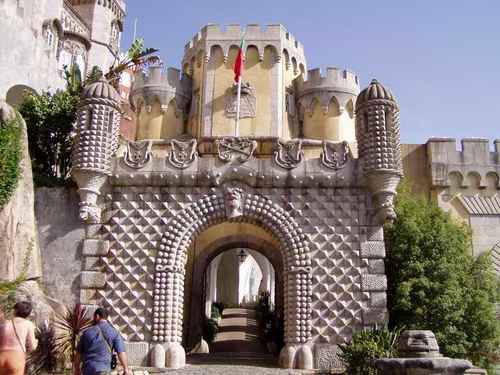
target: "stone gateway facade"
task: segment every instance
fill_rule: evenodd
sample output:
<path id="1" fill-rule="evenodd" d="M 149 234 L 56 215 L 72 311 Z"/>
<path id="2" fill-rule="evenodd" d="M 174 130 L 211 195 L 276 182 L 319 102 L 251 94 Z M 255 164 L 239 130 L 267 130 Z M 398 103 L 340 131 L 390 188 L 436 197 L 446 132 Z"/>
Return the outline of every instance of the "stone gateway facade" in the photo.
<path id="1" fill-rule="evenodd" d="M 350 339 L 355 331 L 383 323 L 387 320 L 384 260 L 383 223 L 394 218 L 393 200 L 396 187 L 402 175 L 399 136 L 398 106 L 391 92 L 375 80 L 359 94 L 357 79 L 350 73 L 330 69 L 326 78 L 315 77 L 318 86 L 304 84 L 300 70 L 305 64 L 302 50 L 282 26 L 268 29 L 272 37 L 253 29 L 248 33 L 247 72 L 256 102 L 254 117 L 243 118 L 242 137 L 235 137 L 228 126 L 235 118 L 218 122 L 217 117 L 226 116 L 226 93 L 232 93 L 232 82 L 226 80 L 224 94 L 216 98 L 213 86 L 222 85 L 227 71 L 217 69 L 231 59 L 231 45 L 239 40 L 239 32 L 228 30 L 221 37 L 210 25 L 187 48 L 185 73 L 175 75 L 170 69 L 166 76 L 156 66 L 137 80 L 131 98 L 138 111 L 138 134 L 144 137 L 128 144 L 118 143 L 119 96 L 107 82 L 101 81 L 86 89 L 79 114 L 73 176 L 79 187 L 81 219 L 86 223 L 79 300 L 88 306 L 103 305 L 109 309 L 112 322 L 125 336 L 133 364 L 175 368 L 184 366 L 187 346 L 199 338 L 206 293 L 198 287 L 207 259 L 211 259 L 233 243 L 261 253 L 274 264 L 277 274 L 276 306 L 284 316 L 285 345 L 280 354 L 281 367 L 305 369 L 338 367 L 337 345 Z M 355 138 L 340 139 L 342 126 L 355 128 Z M 334 112 L 316 107 L 315 101 L 337 107 Z M 320 120 L 316 125 L 307 120 L 310 111 Z M 202 74 L 196 74 L 197 63 L 208 68 Z M 309 104 L 306 111 L 301 103 L 306 95 Z M 252 47 L 259 51 L 253 63 Z M 218 47 L 222 52 L 222 61 L 217 61 Z M 217 37 L 224 40 L 225 45 L 217 46 Z M 310 136 L 303 136 L 306 122 Z M 287 79 L 295 74 L 302 80 Z M 267 61 L 267 51 L 274 56 Z M 260 68 L 269 75 L 258 74 Z"/>

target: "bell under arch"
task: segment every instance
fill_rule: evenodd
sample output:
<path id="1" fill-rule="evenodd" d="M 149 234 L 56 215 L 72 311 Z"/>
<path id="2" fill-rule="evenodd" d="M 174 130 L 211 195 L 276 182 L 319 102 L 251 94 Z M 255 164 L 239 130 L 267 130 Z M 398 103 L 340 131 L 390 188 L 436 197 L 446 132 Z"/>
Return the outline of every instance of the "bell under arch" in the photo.
<path id="1" fill-rule="evenodd" d="M 180 361 L 176 363 L 166 363 L 173 367 L 182 366 L 186 356 L 182 347 L 185 268 L 189 246 L 199 234 L 210 226 L 227 221 L 235 221 L 252 223 L 272 232 L 279 241 L 281 254 L 283 261 L 283 285 L 285 328 L 285 347 L 282 352 L 282 360 L 296 362 L 293 358 L 295 354 L 312 358 L 309 347 L 305 345 L 311 338 L 310 316 L 311 312 L 311 277 L 310 270 L 311 264 L 306 236 L 292 217 L 281 207 L 262 195 L 247 193 L 242 188 L 226 187 L 223 194 L 208 194 L 177 214 L 172 220 L 161 240 L 155 263 L 153 320 L 153 341 L 164 345 L 167 349 L 167 362 Z"/>

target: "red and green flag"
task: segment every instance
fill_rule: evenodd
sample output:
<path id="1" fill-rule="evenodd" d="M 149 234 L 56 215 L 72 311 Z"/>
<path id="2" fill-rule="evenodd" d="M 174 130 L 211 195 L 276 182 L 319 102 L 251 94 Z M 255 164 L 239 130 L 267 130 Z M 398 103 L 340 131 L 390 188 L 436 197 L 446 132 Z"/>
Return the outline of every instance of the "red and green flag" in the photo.
<path id="1" fill-rule="evenodd" d="M 234 79 L 235 83 L 239 83 L 241 78 L 243 67 L 243 58 L 244 38 L 244 33 L 241 38 L 240 45 L 236 59 L 234 68 L 234 72 L 235 76 Z"/>

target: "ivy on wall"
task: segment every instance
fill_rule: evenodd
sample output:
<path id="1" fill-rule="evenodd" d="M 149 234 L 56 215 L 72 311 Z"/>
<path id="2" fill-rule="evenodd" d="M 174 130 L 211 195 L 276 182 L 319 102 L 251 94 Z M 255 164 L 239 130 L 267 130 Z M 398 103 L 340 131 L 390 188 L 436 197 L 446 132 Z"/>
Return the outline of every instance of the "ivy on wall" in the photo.
<path id="1" fill-rule="evenodd" d="M 7 203 L 11 195 L 15 189 L 20 175 L 20 161 L 22 156 L 21 147 L 21 119 L 18 114 L 14 117 L 4 122 L 0 123 L 0 210 Z"/>

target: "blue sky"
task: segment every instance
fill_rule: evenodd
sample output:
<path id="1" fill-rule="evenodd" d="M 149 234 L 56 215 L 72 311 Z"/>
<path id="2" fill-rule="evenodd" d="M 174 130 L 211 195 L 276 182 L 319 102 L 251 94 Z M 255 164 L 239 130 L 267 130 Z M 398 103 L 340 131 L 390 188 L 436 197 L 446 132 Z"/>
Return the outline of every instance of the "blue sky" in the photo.
<path id="1" fill-rule="evenodd" d="M 138 18 L 138 36 L 145 38 L 146 45 L 158 48 L 166 65 L 179 67 L 185 43 L 206 23 L 228 24 L 233 23 L 247 24 L 251 23 L 266 24 L 282 23 L 304 45 L 309 68 L 341 67 L 350 69 L 359 75 L 362 86 L 366 86 L 372 78 L 376 78 L 391 89 L 396 96 L 401 108 L 402 142 L 407 143 L 422 143 L 432 136 L 463 138 L 468 137 L 500 139 L 500 0 L 454 0 L 345 1 L 329 0 L 299 1 L 267 0 L 234 1 L 220 0 L 127 0 L 127 16 L 122 46 L 127 48 L 132 40 L 134 19 Z"/>

